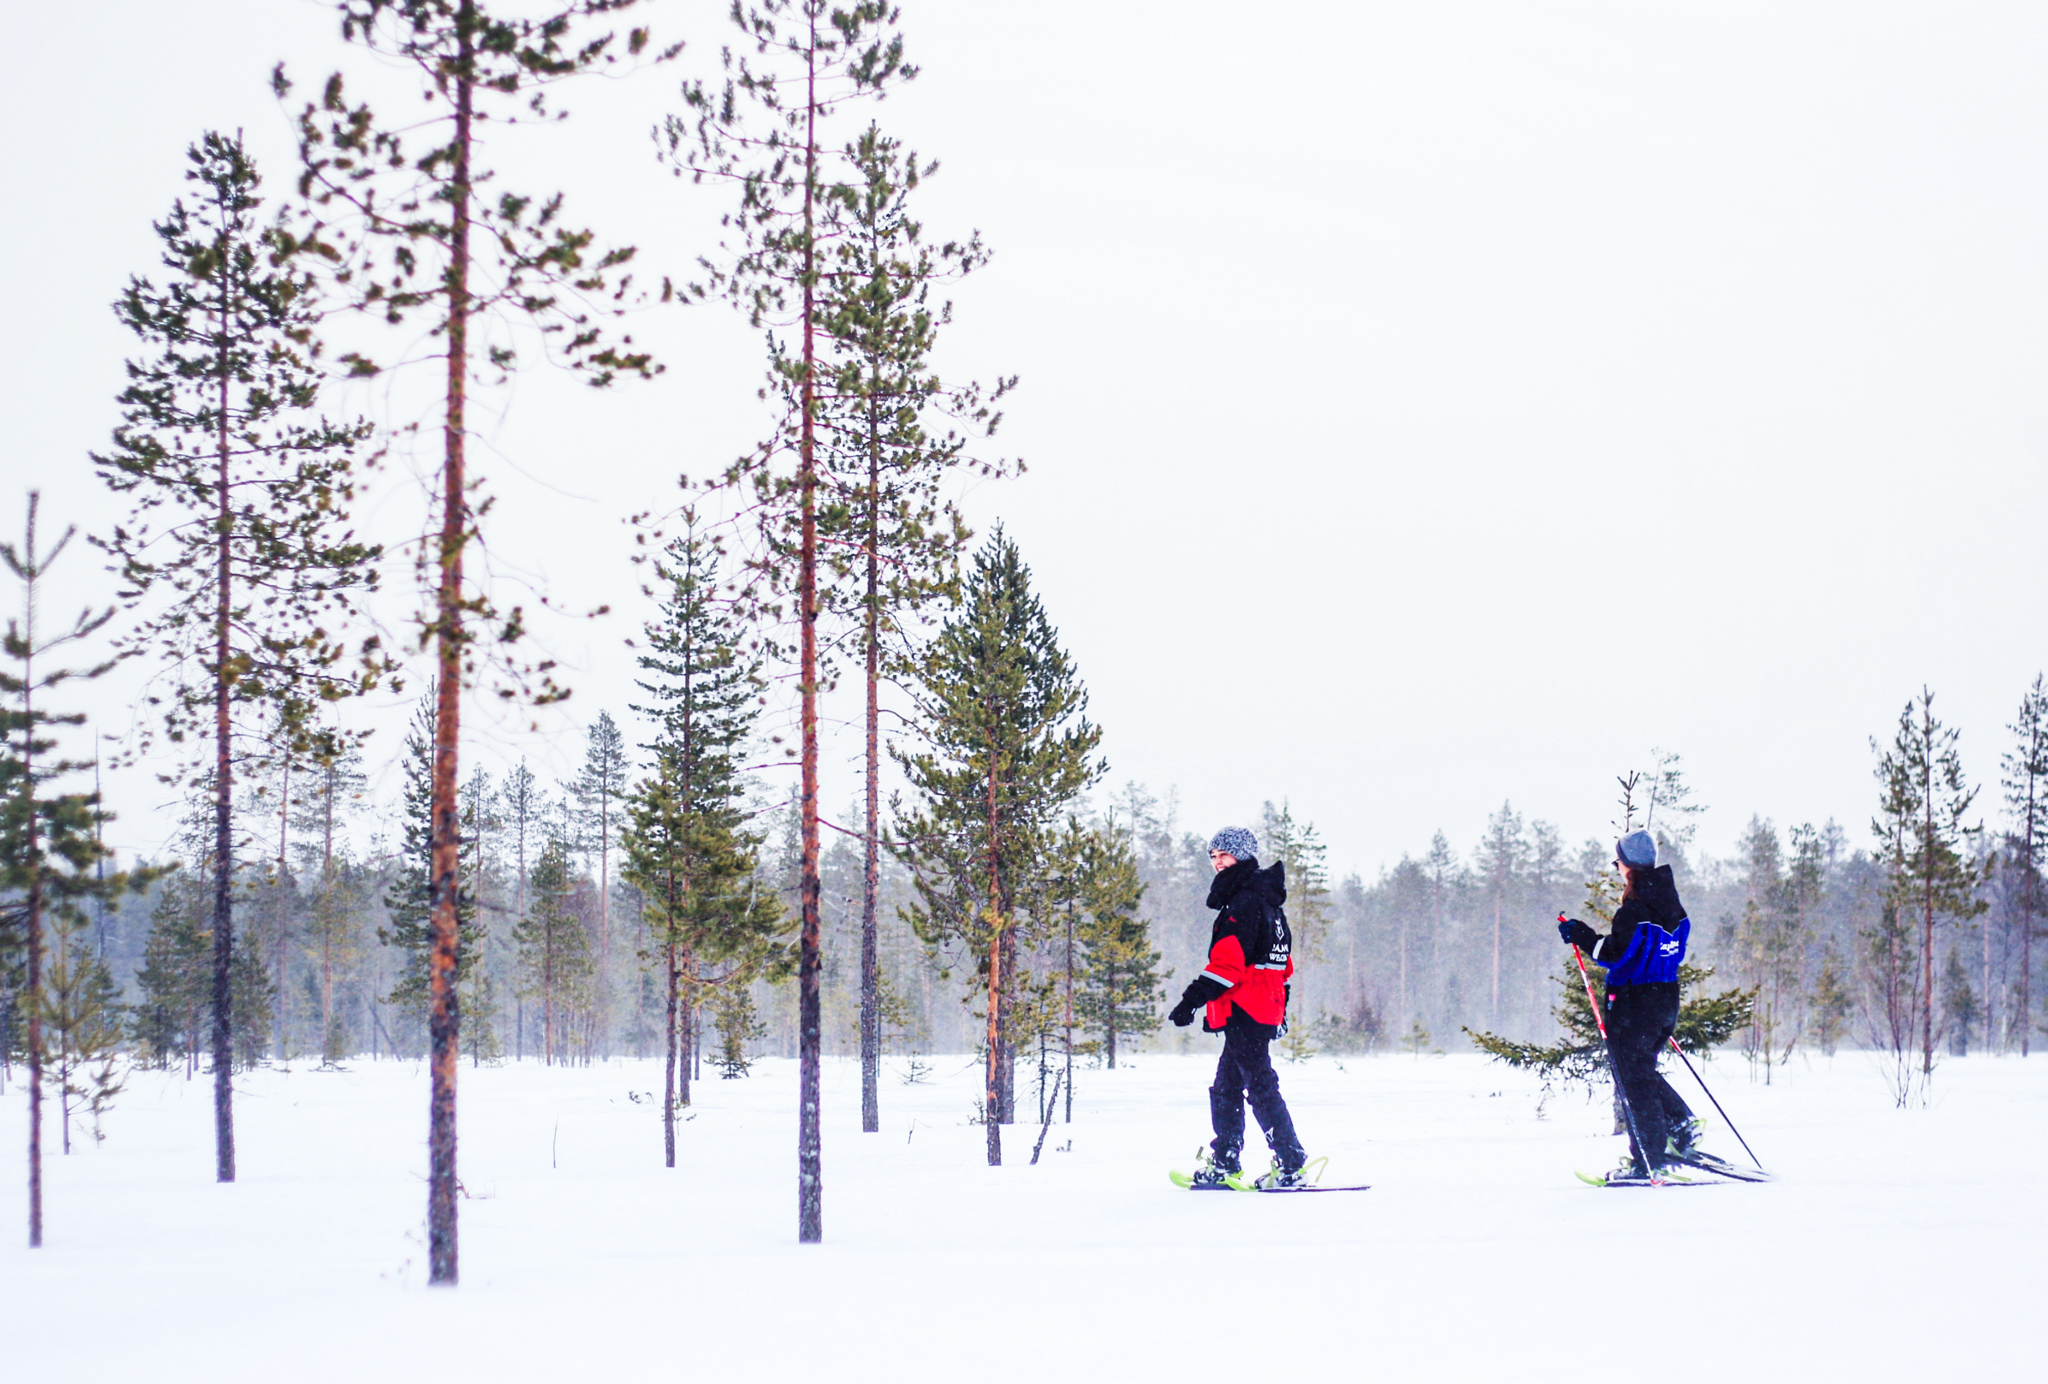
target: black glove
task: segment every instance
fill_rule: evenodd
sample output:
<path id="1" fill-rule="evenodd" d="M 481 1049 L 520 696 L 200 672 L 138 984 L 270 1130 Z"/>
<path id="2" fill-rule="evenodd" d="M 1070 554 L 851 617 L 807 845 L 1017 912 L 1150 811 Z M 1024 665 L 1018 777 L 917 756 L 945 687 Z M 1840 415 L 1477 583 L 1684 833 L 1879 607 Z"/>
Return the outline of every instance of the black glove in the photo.
<path id="1" fill-rule="evenodd" d="M 1195 1011 L 1194 1002 L 1184 997 L 1169 1013 L 1168 1017 L 1173 1024 L 1178 1027 L 1187 1027 L 1193 1022 Z"/>
<path id="2" fill-rule="evenodd" d="M 1591 951 L 1600 940 L 1600 936 L 1588 925 L 1581 921 L 1559 918 L 1558 929 L 1561 939 L 1568 944 L 1574 945 L 1585 951 Z"/>

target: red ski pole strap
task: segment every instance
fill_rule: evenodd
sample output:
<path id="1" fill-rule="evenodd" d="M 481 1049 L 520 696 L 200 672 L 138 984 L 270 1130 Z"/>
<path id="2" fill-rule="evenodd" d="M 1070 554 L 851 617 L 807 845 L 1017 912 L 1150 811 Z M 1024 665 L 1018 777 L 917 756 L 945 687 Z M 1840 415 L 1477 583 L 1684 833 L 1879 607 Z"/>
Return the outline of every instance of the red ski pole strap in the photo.
<path id="1" fill-rule="evenodd" d="M 1577 945 L 1573 944 L 1574 957 L 1580 971 L 1588 1000 L 1603 1040 L 1608 1038 L 1599 1002 L 1595 996 L 1591 985 L 1590 976 L 1585 966 L 1582 953 Z"/>

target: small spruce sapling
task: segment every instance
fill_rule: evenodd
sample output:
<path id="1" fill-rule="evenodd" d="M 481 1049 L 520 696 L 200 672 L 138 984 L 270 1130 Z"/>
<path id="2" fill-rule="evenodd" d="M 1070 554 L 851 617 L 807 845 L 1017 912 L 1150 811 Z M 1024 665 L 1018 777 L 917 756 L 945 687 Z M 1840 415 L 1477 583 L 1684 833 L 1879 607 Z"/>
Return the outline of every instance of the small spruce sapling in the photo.
<path id="1" fill-rule="evenodd" d="M 53 712 L 47 701 L 64 684 L 95 679 L 113 667 L 111 660 L 81 667 L 51 666 L 51 656 L 96 636 L 113 617 L 113 611 L 82 610 L 72 621 L 48 627 L 39 620 L 44 580 L 77 531 L 69 527 L 47 551 L 40 547 L 38 528 L 39 493 L 30 491 L 22 545 L 0 542 L 0 560 L 20 585 L 20 614 L 10 616 L 0 646 L 0 698 L 0 823 L 0 906 L 19 935 L 26 960 L 18 1004 L 25 1009 L 28 1121 L 29 1244 L 39 1248 L 43 1235 L 42 1168 L 44 1025 L 49 1002 L 43 970 L 44 929 L 54 918 L 78 919 L 82 904 L 127 887 L 143 887 L 145 876 L 104 875 L 99 868 L 105 854 L 99 831 L 102 814 L 96 793 L 49 793 L 52 783 L 91 765 L 58 756 L 55 731 L 84 724 L 83 714 Z"/>

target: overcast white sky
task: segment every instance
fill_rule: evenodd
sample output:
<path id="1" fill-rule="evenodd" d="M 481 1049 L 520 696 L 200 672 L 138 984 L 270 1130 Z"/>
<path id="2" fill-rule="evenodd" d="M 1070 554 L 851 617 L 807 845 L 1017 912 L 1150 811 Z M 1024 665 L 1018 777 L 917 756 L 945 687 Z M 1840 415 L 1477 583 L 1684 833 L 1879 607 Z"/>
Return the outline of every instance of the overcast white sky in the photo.
<path id="1" fill-rule="evenodd" d="M 1206 831 L 1284 796 L 1323 830 L 1338 869 L 1376 870 L 1443 830 L 1464 850 L 1504 799 L 1580 839 L 1605 827 L 1616 772 L 1679 751 L 1707 805 L 1700 844 L 1721 853 L 1754 811 L 1787 823 L 1836 816 L 1862 844 L 1874 799 L 1871 747 L 1922 683 L 1932 685 L 1995 814 L 1997 756 L 2022 689 L 2043 665 L 2044 372 L 2048 365 L 2048 8 L 2021 4 L 1242 4 L 905 1 L 905 28 L 925 75 L 879 111 L 885 124 L 945 164 L 924 205 L 934 231 L 982 230 L 997 258 L 961 292 L 946 357 L 958 374 L 1023 376 L 1001 441 L 1031 472 L 965 493 L 976 524 L 1009 526 L 1091 690 L 1113 779 L 1180 788 L 1185 825 Z M 244 128 L 280 196 L 291 184 L 289 125 L 264 80 L 280 58 L 304 84 L 366 65 L 315 0 L 108 0 L 19 12 L 0 112 L 11 132 L 0 258 L 10 268 L 0 366 L 10 533 L 33 483 L 52 517 L 101 527 L 116 514 L 85 460 L 110 432 L 127 339 L 107 308 L 129 274 L 154 268 L 152 222 L 180 191 L 184 149 L 206 128 Z M 760 432 L 758 344 L 721 309 L 690 308 L 635 324 L 671 365 L 663 379 L 602 396 L 541 370 L 495 401 L 485 423 L 497 560 L 572 608 L 609 600 L 620 614 L 542 631 L 573 672 L 575 717 L 628 701 L 637 575 L 624 561 L 623 515 L 672 500 L 674 473 L 718 465 Z M 653 164 L 648 127 L 676 103 L 671 73 L 569 90 L 570 123 L 495 153 L 512 184 L 568 191 L 570 214 L 678 275 L 710 247 L 718 194 L 674 182 Z M 660 0 L 646 17 L 699 61 L 726 38 L 720 0 Z M 108 784 L 124 848 L 158 847 L 163 793 L 138 769 Z M 481 751 L 568 773 L 582 737 L 561 719 L 538 738 L 495 725 Z M 367 522 L 393 538 L 417 531 L 423 505 L 403 466 L 380 482 Z M 827 804 L 850 802 L 858 784 L 850 738 L 827 763 Z M 127 725 L 131 680 L 94 693 L 104 726 Z M 388 757 L 403 707 L 366 712 Z M 405 416 L 396 394 L 361 392 L 355 406 Z M 78 554 L 69 575 L 84 595 L 94 558 Z"/>

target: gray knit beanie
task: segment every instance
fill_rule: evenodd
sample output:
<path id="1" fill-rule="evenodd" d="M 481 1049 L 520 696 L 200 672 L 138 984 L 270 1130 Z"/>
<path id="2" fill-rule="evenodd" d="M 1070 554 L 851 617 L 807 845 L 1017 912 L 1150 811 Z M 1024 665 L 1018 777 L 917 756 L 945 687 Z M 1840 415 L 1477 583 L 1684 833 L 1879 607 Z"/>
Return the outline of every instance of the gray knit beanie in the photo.
<path id="1" fill-rule="evenodd" d="M 1647 831 L 1637 830 L 1625 836 L 1618 841 L 1616 848 L 1617 859 L 1623 864 L 1634 869 L 1648 869 L 1656 864 L 1656 848 L 1654 840 Z"/>
<path id="2" fill-rule="evenodd" d="M 1226 827 L 1215 834 L 1209 844 L 1209 850 L 1224 852 L 1241 861 L 1256 858 L 1258 846 L 1257 839 L 1250 830 L 1239 827 Z"/>

